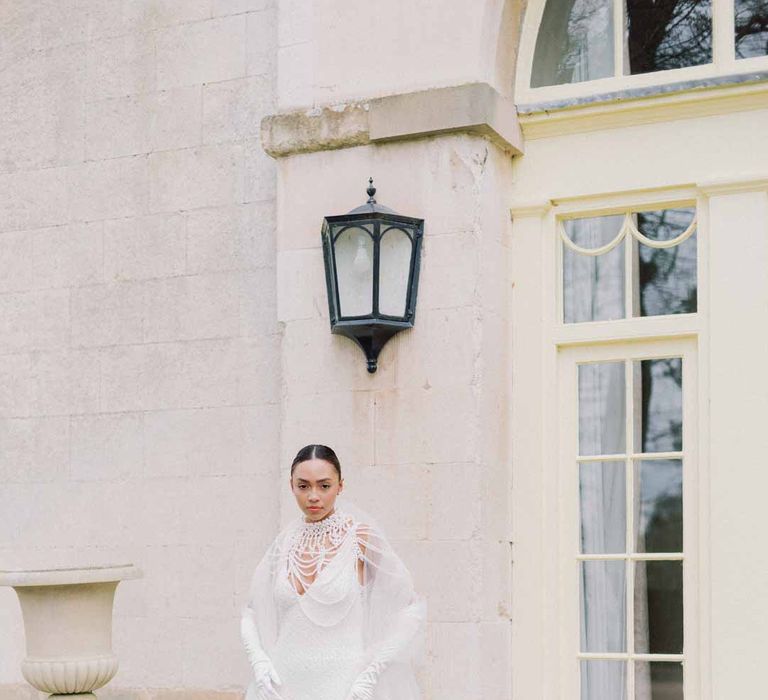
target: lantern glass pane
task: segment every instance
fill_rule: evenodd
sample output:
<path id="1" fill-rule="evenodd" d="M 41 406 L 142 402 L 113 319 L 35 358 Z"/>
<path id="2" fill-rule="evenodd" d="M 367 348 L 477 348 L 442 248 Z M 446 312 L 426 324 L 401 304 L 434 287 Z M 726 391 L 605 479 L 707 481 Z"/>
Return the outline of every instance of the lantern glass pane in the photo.
<path id="1" fill-rule="evenodd" d="M 386 230 L 380 240 L 380 261 L 379 312 L 384 315 L 405 317 L 412 252 L 413 247 L 410 237 L 401 229 L 390 228 Z"/>
<path id="2" fill-rule="evenodd" d="M 345 317 L 365 316 L 372 313 L 373 281 L 373 239 L 365 228 L 353 227 L 345 230 L 337 237 L 334 245 L 339 298 L 340 316 Z"/>

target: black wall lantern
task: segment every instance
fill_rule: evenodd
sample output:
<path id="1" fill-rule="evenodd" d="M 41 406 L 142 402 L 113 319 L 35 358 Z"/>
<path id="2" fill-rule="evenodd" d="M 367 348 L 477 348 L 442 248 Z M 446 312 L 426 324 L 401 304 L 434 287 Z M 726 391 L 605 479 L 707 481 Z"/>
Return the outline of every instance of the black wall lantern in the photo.
<path id="1" fill-rule="evenodd" d="M 325 217 L 323 224 L 322 236 L 331 328 L 333 333 L 343 335 L 355 341 L 366 354 L 369 372 L 376 372 L 379 353 L 388 340 L 397 333 L 414 325 L 424 220 L 400 215 L 376 202 L 373 181 L 369 179 L 368 202 L 345 215 Z"/>

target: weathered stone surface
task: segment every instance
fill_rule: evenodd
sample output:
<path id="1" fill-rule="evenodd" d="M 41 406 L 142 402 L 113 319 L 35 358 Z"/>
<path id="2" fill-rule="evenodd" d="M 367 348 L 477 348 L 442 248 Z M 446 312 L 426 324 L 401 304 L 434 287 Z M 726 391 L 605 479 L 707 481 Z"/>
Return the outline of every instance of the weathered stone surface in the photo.
<path id="1" fill-rule="evenodd" d="M 0 170 L 8 172 L 75 164 L 83 159 L 84 134 L 85 46 L 75 45 L 39 51 L 18 61 L 4 73 L 0 83 Z"/>
<path id="2" fill-rule="evenodd" d="M 217 207 L 195 210 L 186 214 L 187 243 L 187 271 L 192 274 L 206 272 L 235 270 L 273 268 L 275 264 L 275 215 L 273 202 L 267 201 L 258 203 Z"/>
<path id="3" fill-rule="evenodd" d="M 40 170 L 14 172 L 0 175 L 0 231 L 8 231 L 32 229 L 65 224 L 70 221 L 70 203 L 67 179 L 69 168 L 47 168 Z"/>
<path id="4" fill-rule="evenodd" d="M 207 83 L 243 77 L 246 72 L 246 18 L 243 14 L 165 28 L 158 31 L 156 42 L 158 88 L 165 89 L 185 85 Z"/>
<path id="5" fill-rule="evenodd" d="M 71 342 L 74 347 L 91 347 L 140 343 L 144 336 L 144 322 L 146 290 L 142 285 L 128 282 L 105 284 L 71 290 L 70 305 L 72 318 L 71 323 Z"/>
<path id="6" fill-rule="evenodd" d="M 102 159 L 201 145 L 201 87 L 194 85 L 153 93 L 115 97 L 89 102 L 86 106 L 86 151 L 88 159 Z"/>
<path id="7" fill-rule="evenodd" d="M 191 149 L 156 152 L 149 155 L 151 190 L 150 206 L 153 213 L 192 209 L 208 206 L 220 206 L 243 201 L 243 150 L 241 145 L 216 145 Z"/>
<path id="8" fill-rule="evenodd" d="M 33 234 L 27 231 L 21 232 L 9 232 L 0 234 L 0 291 L 5 292 L 21 291 L 31 288 L 33 284 Z"/>
<path id="9" fill-rule="evenodd" d="M 70 425 L 71 437 L 70 476 L 77 480 L 126 480 L 142 464 L 144 447 L 143 434 L 143 416 L 139 413 L 123 413 L 119 414 L 89 415 L 72 417 Z"/>
<path id="10" fill-rule="evenodd" d="M 104 247 L 103 268 L 105 281 L 139 280 L 145 279 L 173 277 L 185 273 L 187 232 L 185 218 L 179 214 L 160 214 L 104 221 Z"/>
<path id="11" fill-rule="evenodd" d="M 153 34 L 148 33 L 123 34 L 119 36 L 94 40 L 88 43 L 87 56 L 87 76 L 86 99 L 92 100 L 151 92 L 157 88 L 157 66 Z M 123 5 L 130 6 L 130 2 Z"/>
<path id="12" fill-rule="evenodd" d="M 485 700 L 482 690 L 479 660 L 480 627 L 470 622 L 433 622 L 428 632 L 428 640 L 430 652 L 430 663 L 427 672 L 428 691 L 432 697 L 468 700 Z M 456 663 L 456 658 L 461 658 L 462 664 Z"/>
<path id="13" fill-rule="evenodd" d="M 210 84 L 203 87 L 203 139 L 205 143 L 232 141 L 248 138 L 258 138 L 261 119 L 273 108 L 272 83 L 270 76 L 256 76 L 251 78 L 238 79 Z"/>
<path id="14" fill-rule="evenodd" d="M 221 0 L 222 3 L 231 3 L 248 2 L 257 5 L 263 5 L 263 10 L 247 14 L 247 44 L 246 51 L 247 75 L 269 75 L 275 83 L 275 77 L 277 58 L 277 34 L 275 30 L 277 15 L 273 0 Z"/>
<path id="15" fill-rule="evenodd" d="M 247 13 L 256 13 L 271 8 L 276 4 L 274 0 L 212 0 L 211 12 L 214 16 Z"/>
<path id="16" fill-rule="evenodd" d="M 328 318 L 327 293 L 322 250 L 317 247 L 299 250 L 283 251 L 278 254 L 277 276 L 278 302 L 278 319 L 283 322 L 305 319 Z"/>
<path id="17" fill-rule="evenodd" d="M 48 349 L 64 345 L 68 342 L 70 330 L 70 291 L 57 289 L 0 295 L 0 354 L 16 352 Z"/>
<path id="18" fill-rule="evenodd" d="M 476 419 L 476 397 L 472 387 L 465 385 L 448 388 L 434 388 L 427 386 L 380 392 L 376 395 L 376 443 L 376 462 L 393 464 L 414 462 L 472 462 L 476 453 L 477 428 L 473 423 Z M 391 439 L 391 435 L 398 435 L 398 440 Z"/>
<path id="19" fill-rule="evenodd" d="M 100 381 L 98 355 L 94 350 L 71 350 L 65 349 L 38 353 L 32 355 L 31 372 L 33 390 L 32 411 L 38 415 L 56 415 L 89 413 L 98 411 Z"/>
<path id="20" fill-rule="evenodd" d="M 275 164 L 267 154 L 262 149 L 257 139 L 243 141 L 244 157 L 244 168 L 243 201 L 247 203 L 271 201 L 275 199 L 277 193 L 276 189 Z"/>
<path id="21" fill-rule="evenodd" d="M 265 150 L 273 157 L 281 157 L 293 154 L 335 149 L 367 144 L 370 140 L 368 126 L 368 105 L 352 104 L 334 108 L 327 108 L 268 116 L 262 121 L 262 142 Z"/>
<path id="22" fill-rule="evenodd" d="M 99 221 L 44 229 L 33 232 L 32 237 L 33 270 L 35 286 L 39 288 L 66 287 L 92 284 L 102 281 L 103 245 L 103 225 Z"/>
<path id="23" fill-rule="evenodd" d="M 27 482 L 54 481 L 64 476 L 69 464 L 69 417 L 35 417 L 20 419 L 0 419 L 0 441 L 4 447 L 0 454 L 0 481 L 5 484 L 13 482 Z"/>
<path id="24" fill-rule="evenodd" d="M 518 125 L 514 104 L 485 83 L 476 83 L 376 98 L 361 102 L 351 102 L 309 110 L 288 111 L 266 117 L 262 123 L 264 149 L 275 158 L 293 154 L 358 146 L 366 143 L 408 139 L 455 132 L 478 135 L 487 138 L 501 149 L 517 155 L 522 152 L 522 136 Z M 281 93 L 300 92 L 300 86 L 289 88 L 283 87 Z M 291 45 L 281 51 L 298 50 L 305 45 L 300 44 L 296 46 Z"/>
<path id="25" fill-rule="evenodd" d="M 149 199 L 149 163 L 146 155 L 89 162 L 68 170 L 68 194 L 70 201 L 72 219 L 79 221 L 136 216 L 148 213 Z"/>
<path id="26" fill-rule="evenodd" d="M 32 368 L 32 358 L 29 353 L 0 356 L 0 416 L 5 418 L 26 417 L 30 416 L 34 395 L 34 390 Z"/>
<path id="27" fill-rule="evenodd" d="M 210 338 L 225 338 L 239 335 L 240 321 L 240 286 L 238 277 L 219 273 L 202 275 L 186 276 L 150 281 L 145 284 L 145 307 L 142 313 L 145 319 L 144 340 L 149 343 Z"/>

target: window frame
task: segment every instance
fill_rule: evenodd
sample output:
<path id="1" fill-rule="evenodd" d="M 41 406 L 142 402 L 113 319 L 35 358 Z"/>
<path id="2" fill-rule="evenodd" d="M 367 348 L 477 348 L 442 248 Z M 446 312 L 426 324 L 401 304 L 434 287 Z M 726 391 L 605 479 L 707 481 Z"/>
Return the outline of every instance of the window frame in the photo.
<path id="1" fill-rule="evenodd" d="M 699 312 L 697 303 L 697 311 L 689 314 L 672 314 L 648 316 L 630 315 L 636 291 L 633 286 L 637 281 L 637 271 L 634 266 L 633 248 L 638 241 L 632 235 L 626 234 L 624 238 L 625 246 L 623 252 L 625 307 L 625 318 L 608 321 L 586 321 L 564 322 L 564 290 L 563 286 L 564 244 L 561 239 L 561 235 L 568 235 L 562 227 L 566 221 L 597 216 L 625 215 L 629 213 L 638 213 L 657 210 L 651 205 L 639 205 L 630 207 L 612 207 L 598 214 L 586 213 L 580 210 L 572 211 L 561 211 L 556 218 L 556 224 L 559 243 L 557 250 L 558 275 L 557 282 L 557 318 L 562 328 L 580 325 L 614 324 L 623 321 L 655 318 L 659 319 L 671 317 L 681 319 L 693 317 Z M 668 203 L 658 209 L 687 208 L 694 208 L 694 230 L 693 235 L 698 237 L 698 221 L 695 197 L 687 200 L 683 199 L 672 204 Z M 697 288 L 699 283 L 699 271 L 697 262 Z"/>
<path id="2" fill-rule="evenodd" d="M 512 526 L 513 556 L 516 566 L 512 638 L 512 653 L 530 660 L 512 676 L 513 694 L 543 700 L 573 700 L 579 693 L 579 637 L 578 580 L 568 573 L 577 561 L 566 534 L 568 506 L 578 515 L 578 491 L 567 494 L 561 449 L 565 435 L 557 407 L 561 405 L 563 356 L 584 352 L 591 358 L 625 348 L 674 347 L 674 343 L 695 344 L 697 377 L 691 390 L 696 402 L 695 425 L 688 421 L 688 446 L 696 455 L 696 481 L 685 483 L 686 537 L 696 536 L 683 550 L 695 569 L 686 569 L 685 678 L 687 699 L 711 700 L 711 612 L 709 608 L 709 482 L 708 443 L 703 432 L 709 418 L 706 371 L 709 354 L 708 325 L 709 212 L 707 188 L 691 185 L 672 185 L 626 191 L 556 197 L 547 201 L 521 202 L 512 206 L 512 250 L 515 308 L 508 341 L 516 350 L 510 381 L 513 421 L 512 441 L 518 466 L 512 472 Z M 696 206 L 698 313 L 566 324 L 562 320 L 562 245 L 558 230 L 559 218 L 613 214 L 630 209 L 663 209 L 678 206 Z M 569 609 L 570 623 L 562 622 Z"/>
<path id="3" fill-rule="evenodd" d="M 614 42 L 614 75 L 610 77 L 565 84 L 532 88 L 530 85 L 536 41 L 547 0 L 537 0 L 529 4 L 524 21 L 517 67 L 515 97 L 516 103 L 522 105 L 595 95 L 609 94 L 621 91 L 682 83 L 680 90 L 687 89 L 689 81 L 698 81 L 727 76 L 736 76 L 768 70 L 768 55 L 741 59 L 735 57 L 734 17 L 735 0 L 712 0 L 712 62 L 707 64 L 633 75 L 622 75 L 625 19 L 624 0 L 612 0 L 614 16 L 613 36 Z"/>
<path id="4" fill-rule="evenodd" d="M 629 647 L 627 652 L 611 654 L 581 652 L 579 647 L 580 629 L 580 608 L 578 581 L 580 561 L 607 558 L 633 561 L 670 559 L 656 553 L 615 555 L 582 555 L 579 550 L 580 523 L 577 457 L 578 453 L 578 366 L 583 363 L 681 357 L 683 362 L 683 553 L 671 560 L 683 560 L 683 577 L 684 691 L 686 700 L 695 700 L 701 697 L 697 663 L 696 644 L 700 637 L 697 553 L 699 546 L 697 483 L 697 361 L 696 337 L 690 336 L 674 338 L 648 339 L 606 344 L 572 346 L 558 352 L 559 423 L 562 431 L 559 443 L 558 474 L 560 508 L 559 533 L 559 548 L 561 552 L 560 597 L 564 634 L 564 648 L 560 671 L 568 688 L 579 698 L 580 671 L 578 661 L 585 659 L 625 659 L 630 656 Z M 677 660 L 678 655 L 660 654 L 631 654 L 635 660 Z M 628 620 L 632 618 L 634 608 L 631 593 L 635 588 L 629 576 L 626 582 L 627 605 L 625 612 Z M 629 699 L 634 700 L 634 673 L 629 673 Z M 634 626 L 628 623 L 627 630 Z"/>

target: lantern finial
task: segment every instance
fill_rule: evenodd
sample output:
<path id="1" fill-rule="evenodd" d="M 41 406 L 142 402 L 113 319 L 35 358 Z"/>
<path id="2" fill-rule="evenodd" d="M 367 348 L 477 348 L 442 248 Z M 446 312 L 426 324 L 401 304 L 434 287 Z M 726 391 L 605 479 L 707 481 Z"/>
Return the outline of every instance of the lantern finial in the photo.
<path id="1" fill-rule="evenodd" d="M 367 204 L 375 204 L 376 202 L 375 197 L 376 189 L 373 184 L 373 179 L 371 176 L 369 179 L 369 185 L 366 191 L 369 197 Z"/>

